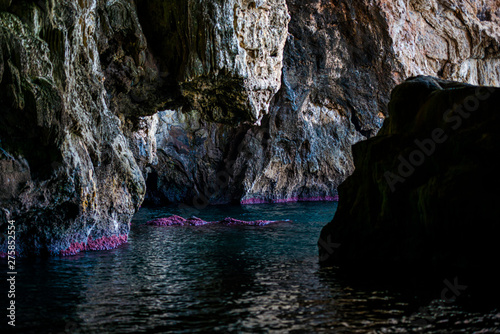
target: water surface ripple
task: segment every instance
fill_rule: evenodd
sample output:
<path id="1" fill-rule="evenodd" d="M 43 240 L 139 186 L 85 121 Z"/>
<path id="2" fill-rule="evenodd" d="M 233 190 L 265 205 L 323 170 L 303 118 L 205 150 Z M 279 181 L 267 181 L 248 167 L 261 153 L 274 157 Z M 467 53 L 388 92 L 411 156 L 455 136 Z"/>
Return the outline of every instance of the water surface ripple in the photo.
<path id="1" fill-rule="evenodd" d="M 323 333 L 500 333 L 500 312 L 493 308 L 478 310 L 458 304 L 443 304 L 438 295 L 422 296 L 422 291 L 374 287 L 355 284 L 340 278 L 330 269 L 320 269 L 317 263 L 317 240 L 320 230 L 334 215 L 337 203 L 297 203 L 271 205 L 210 207 L 197 214 L 204 220 L 220 220 L 228 216 L 244 220 L 266 219 L 273 220 L 293 220 L 265 226 L 186 226 L 158 227 L 145 225 L 146 220 L 182 213 L 178 208 L 141 209 L 134 219 L 128 243 L 115 250 L 85 253 L 69 257 L 19 261 L 17 280 L 17 332 L 26 333 Z"/>

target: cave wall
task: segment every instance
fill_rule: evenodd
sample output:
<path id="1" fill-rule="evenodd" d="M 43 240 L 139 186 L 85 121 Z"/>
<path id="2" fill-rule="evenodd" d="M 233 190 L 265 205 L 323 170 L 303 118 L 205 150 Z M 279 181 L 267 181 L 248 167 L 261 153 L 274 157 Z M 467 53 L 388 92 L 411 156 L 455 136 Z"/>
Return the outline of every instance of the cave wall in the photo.
<path id="1" fill-rule="evenodd" d="M 123 133 L 134 121 L 129 116 L 154 114 L 161 104 L 155 96 L 161 96 L 161 91 L 153 92 L 162 85 L 158 70 L 145 51 L 145 41 L 130 3 L 83 0 L 78 1 L 16 1 L 5 5 L 0 15 L 0 181 L 2 230 L 8 220 L 14 220 L 16 226 L 17 252 L 21 254 L 57 254 L 70 249 L 78 250 L 90 240 L 99 241 L 97 248 L 109 248 L 127 239 L 131 217 L 143 201 L 145 193 L 145 180 L 129 146 L 129 140 Z M 3 238 L 0 251 L 6 251 L 7 241 Z"/>
<path id="2" fill-rule="evenodd" d="M 131 217 L 144 200 L 150 204 L 182 203 L 197 210 L 211 203 L 251 203 L 335 199 L 338 185 L 354 170 L 350 145 L 375 135 L 385 120 L 390 89 L 410 75 L 426 74 L 473 83 L 499 85 L 499 5 L 493 1 L 416 1 L 236 0 L 227 1 L 91 0 L 23 0 L 0 2 L 0 208 L 1 234 L 9 218 L 17 221 L 20 253 L 72 253 L 89 247 L 89 240 L 101 240 L 93 248 L 108 248 L 127 238 Z M 7 249 L 3 238 L 0 251 Z"/>
<path id="3" fill-rule="evenodd" d="M 500 2 L 493 0 L 456 0 L 452 1 L 434 0 L 388 1 L 378 0 L 377 5 L 381 7 L 381 12 L 388 24 L 388 28 L 397 58 L 403 66 L 403 70 L 400 74 L 403 80 L 414 75 L 430 75 L 446 79 L 459 81 L 477 85 L 500 85 L 499 49 L 500 45 Z"/>
<path id="4" fill-rule="evenodd" d="M 253 1 L 249 0 L 177 1 L 137 0 L 137 8 L 141 22 L 150 41 L 151 48 L 159 60 L 163 75 L 169 79 L 179 90 L 186 108 L 199 111 L 208 119 L 215 122 L 233 125 L 242 122 L 258 123 L 268 111 L 270 100 L 280 87 L 283 50 L 287 35 L 287 28 L 290 17 L 284 0 Z"/>
<path id="5" fill-rule="evenodd" d="M 160 121 L 156 137 L 159 163 L 151 166 L 152 176 L 149 180 L 147 198 L 149 203 L 185 202 L 192 207 L 200 208 L 209 203 L 233 202 L 250 203 L 329 199 L 336 198 L 338 185 L 353 172 L 351 145 L 375 135 L 384 122 L 391 89 L 408 77 L 424 74 L 476 84 L 500 85 L 500 76 L 498 72 L 499 14 L 498 5 L 492 1 L 433 1 L 429 2 L 407 1 L 298 1 L 288 0 L 286 4 L 291 18 L 288 24 L 288 36 L 283 52 L 283 64 L 280 89 L 269 102 L 260 125 L 235 123 L 230 126 L 207 115 L 198 107 L 175 108 L 159 114 Z M 189 154 L 175 148 L 180 141 L 192 149 Z M 176 117 L 170 123 L 164 114 L 186 117 L 186 122 Z M 176 68 L 184 68 L 187 60 L 183 60 Z"/>
<path id="6" fill-rule="evenodd" d="M 277 58 L 284 61 L 278 66 L 269 66 L 266 74 L 281 80 L 266 100 L 259 119 L 249 118 L 228 124 L 221 118 L 214 117 L 210 106 L 193 102 L 193 91 L 185 92 L 186 81 L 185 68 L 191 53 L 202 53 L 177 36 L 176 52 L 172 52 L 172 46 L 162 46 L 170 51 L 152 50 L 161 54 L 176 54 L 182 56 L 168 56 L 163 66 L 178 83 L 185 100 L 183 106 L 160 112 L 156 141 L 158 163 L 150 166 L 152 173 L 148 183 L 147 203 L 185 202 L 192 207 L 200 208 L 209 203 L 239 202 L 244 203 L 255 203 L 303 200 L 332 200 L 336 198 L 336 188 L 353 170 L 350 147 L 353 143 L 374 135 L 382 124 L 389 90 L 397 83 L 391 73 L 399 66 L 389 45 L 391 41 L 382 16 L 376 9 L 367 7 L 361 2 L 352 4 L 348 2 L 335 6 L 328 2 L 308 1 L 297 2 L 287 1 L 291 21 L 267 19 L 269 23 L 278 22 L 282 27 L 280 36 L 287 39 Z M 251 10 L 262 8 L 262 12 L 282 11 L 282 5 L 271 1 L 248 1 L 243 3 L 235 2 L 233 15 L 240 16 L 240 8 Z M 139 16 L 151 17 L 149 10 L 159 11 L 154 1 L 148 1 L 146 5 L 139 5 Z M 253 34 L 248 34 L 246 44 L 261 45 L 260 53 L 267 57 L 271 53 Z M 201 78 L 208 74 L 213 82 L 221 80 L 220 70 L 204 66 Z M 203 87 L 195 90 L 196 94 L 211 97 L 212 87 L 205 91 Z M 233 66 L 224 64 L 226 76 L 234 77 Z M 246 85 L 244 95 L 253 96 L 255 86 Z M 238 51 L 252 58 L 256 52 L 248 49 Z M 190 22 L 182 31 L 191 31 L 196 24 Z M 148 31 L 145 27 L 146 34 L 159 35 L 159 30 Z M 169 8 L 172 15 L 178 16 L 177 8 Z M 177 35 L 177 25 L 168 36 Z M 353 26 L 353 18 L 364 23 Z M 224 108 L 224 101 L 218 101 L 218 108 Z M 171 5 L 163 5 L 163 12 Z M 168 69 L 169 65 L 178 71 Z"/>
<path id="7" fill-rule="evenodd" d="M 285 50 L 282 88 L 271 105 L 271 111 L 266 124 L 269 130 L 269 140 L 252 161 L 255 168 L 244 179 L 244 190 L 243 203 L 274 201 L 334 199 L 337 195 L 336 188 L 353 170 L 350 147 L 354 143 L 376 134 L 383 122 L 388 91 L 396 83 L 392 77 L 392 71 L 399 68 L 390 46 L 390 39 L 384 21 L 376 9 L 361 2 L 340 1 L 335 4 L 328 1 L 287 1 L 292 19 L 289 26 L 289 36 Z M 251 138 L 248 145 L 257 146 L 255 139 Z"/>

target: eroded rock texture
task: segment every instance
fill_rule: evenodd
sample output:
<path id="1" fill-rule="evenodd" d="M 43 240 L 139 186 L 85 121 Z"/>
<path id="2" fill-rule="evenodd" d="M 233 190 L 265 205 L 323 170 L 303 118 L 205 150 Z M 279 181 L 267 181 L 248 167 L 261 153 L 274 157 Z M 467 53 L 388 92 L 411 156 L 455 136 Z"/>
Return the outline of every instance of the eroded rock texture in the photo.
<path id="1" fill-rule="evenodd" d="M 370 3 L 366 1 L 298 1 L 288 0 L 287 5 L 291 18 L 288 28 L 289 34 L 284 50 L 281 88 L 267 107 L 260 126 L 242 125 L 232 126 L 198 104 L 161 113 L 157 136 L 159 164 L 152 167 L 148 197 L 153 202 L 160 203 L 181 201 L 197 207 L 212 203 L 233 201 L 244 203 L 276 202 L 294 200 L 335 199 L 337 186 L 354 170 L 350 145 L 376 134 L 384 120 L 390 90 L 407 76 L 427 74 L 474 83 L 498 85 L 500 80 L 497 63 L 499 52 L 498 6 L 493 2 L 447 2 L 443 1 L 420 3 L 407 1 Z M 187 60 L 184 52 L 177 52 L 184 57 L 176 77 L 183 78 Z M 191 149 L 189 154 L 178 147 L 180 142 Z M 186 96 L 192 96 L 204 90 L 198 87 Z M 180 79 L 180 86 L 186 85 L 184 79 Z M 226 105 L 220 99 L 215 105 Z M 213 93 L 206 95 L 213 99 Z"/>
<path id="2" fill-rule="evenodd" d="M 499 49 L 498 4 L 493 1 L 395 1 L 259 0 L 165 1 L 155 0 L 18 0 L 1 2 L 0 69 L 0 167 L 2 220 L 15 219 L 19 224 L 20 251 L 56 253 L 76 244 L 72 249 L 87 249 L 88 240 L 125 240 L 130 219 L 146 194 L 148 204 L 185 203 L 196 210 L 211 203 L 250 203 L 336 199 L 338 186 L 354 169 L 350 145 L 375 135 L 383 123 L 390 90 L 409 75 L 424 73 L 476 83 L 497 85 Z"/>
<path id="3" fill-rule="evenodd" d="M 284 51 L 283 76 L 280 66 L 267 67 L 273 78 L 281 78 L 281 89 L 263 110 L 269 109 L 269 114 L 263 113 L 261 125 L 244 124 L 229 126 L 206 113 L 193 105 L 159 113 L 159 122 L 157 135 L 158 165 L 152 167 L 154 171 L 148 182 L 148 199 L 158 202 L 185 201 L 196 208 L 203 204 L 233 201 L 245 203 L 276 202 L 291 200 L 335 200 L 337 186 L 353 170 L 350 145 L 377 132 L 383 121 L 388 92 L 395 84 L 392 73 L 398 65 L 389 46 L 391 41 L 383 19 L 379 12 L 360 3 L 338 6 L 317 1 L 299 2 L 287 1 L 291 19 L 288 29 L 289 33 Z M 272 1 L 247 2 L 247 9 L 253 11 L 260 6 L 273 8 L 280 5 Z M 263 44 L 251 34 L 247 34 L 245 45 Z M 265 48 L 259 54 L 274 54 Z M 181 78 L 184 64 L 176 75 Z M 235 4 L 238 13 L 241 4 Z M 353 25 L 353 19 L 361 21 Z M 198 95 L 203 90 L 195 89 Z M 181 79 L 180 86 L 186 85 Z"/>
<path id="4" fill-rule="evenodd" d="M 452 270 L 481 277 L 496 263 L 500 250 L 497 240 L 500 230 L 496 220 L 500 181 L 496 165 L 492 159 L 500 153 L 500 137 L 495 125 L 499 118 L 500 88 L 480 87 L 426 77 L 418 77 L 402 84 L 393 90 L 388 119 L 376 137 L 357 144 L 353 147 L 356 170 L 339 188 L 340 198 L 339 208 L 332 222 L 323 228 L 320 241 L 320 261 L 325 265 L 338 265 L 349 269 L 402 271 L 408 269 L 414 272 L 434 270 Z"/>
<path id="5" fill-rule="evenodd" d="M 285 50 L 285 63 L 283 73 L 283 84 L 271 107 L 272 111 L 263 124 L 268 130 L 268 139 L 261 141 L 250 134 L 245 140 L 248 150 L 236 163 L 246 165 L 245 160 L 251 160 L 243 179 L 244 194 L 242 199 L 244 203 L 290 200 L 325 199 L 335 198 L 337 185 L 353 171 L 350 146 L 354 143 L 373 135 L 377 132 L 383 121 L 388 92 L 395 83 L 392 78 L 392 71 L 398 67 L 391 50 L 389 36 L 385 30 L 384 21 L 376 9 L 359 2 L 341 2 L 337 5 L 327 1 L 287 1 L 292 18 L 289 28 L 290 33 Z"/>
<path id="6" fill-rule="evenodd" d="M 252 1 L 248 0 L 180 1 L 138 0 L 138 8 L 147 36 L 154 41 L 152 48 L 159 57 L 163 75 L 173 82 L 179 89 L 186 107 L 197 110 L 213 121 L 234 125 L 240 122 L 258 123 L 268 111 L 270 100 L 280 87 L 283 50 L 287 36 L 289 16 L 285 0 Z"/>
<path id="7" fill-rule="evenodd" d="M 390 1 L 378 0 L 376 2 L 387 22 L 396 56 L 403 66 L 402 79 L 415 75 L 428 75 L 439 76 L 443 78 L 482 85 L 500 85 L 500 2 L 493 0 L 406 0 Z"/>
<path id="8" fill-rule="evenodd" d="M 0 157 L 1 221 L 15 220 L 17 249 L 20 254 L 35 253 L 57 254 L 75 243 L 86 244 L 88 240 L 126 239 L 132 215 L 142 202 L 145 192 L 145 181 L 123 133 L 130 114 L 153 114 L 159 106 L 152 92 L 160 86 L 158 71 L 149 61 L 144 37 L 141 32 L 135 12 L 127 2 L 86 1 L 15 1 L 0 14 Z M 1 248 L 5 251 L 5 239 Z"/>

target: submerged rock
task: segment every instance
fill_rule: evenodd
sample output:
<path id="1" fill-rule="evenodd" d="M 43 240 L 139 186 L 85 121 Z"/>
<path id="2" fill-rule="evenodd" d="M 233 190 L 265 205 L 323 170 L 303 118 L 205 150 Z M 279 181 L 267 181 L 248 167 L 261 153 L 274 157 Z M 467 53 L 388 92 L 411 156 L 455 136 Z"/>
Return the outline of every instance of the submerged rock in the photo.
<path id="1" fill-rule="evenodd" d="M 151 220 L 146 223 L 147 225 L 162 226 L 199 226 L 209 224 L 209 222 L 201 220 L 201 219 L 194 217 L 193 217 L 186 219 L 182 217 L 175 215 L 173 215 L 166 218 L 159 218 L 152 220 Z"/>
<path id="2" fill-rule="evenodd" d="M 390 114 L 378 136 L 355 145 L 353 149 L 356 171 L 339 187 L 340 197 L 339 207 L 333 221 L 323 228 L 319 243 L 320 262 L 324 265 L 338 265 L 345 268 L 356 269 L 374 268 L 396 270 L 410 269 L 416 272 L 422 269 L 461 270 L 477 275 L 494 269 L 500 255 L 500 226 L 497 222 L 500 180 L 495 159 L 500 153 L 500 135 L 496 127 L 500 119 L 500 88 L 474 86 L 427 77 L 418 77 L 409 80 L 394 89 L 389 107 Z"/>
<path id="3" fill-rule="evenodd" d="M 274 221 L 264 220 L 246 221 L 240 220 L 228 217 L 220 221 L 205 221 L 199 218 L 195 217 L 191 217 L 187 219 L 176 215 L 171 216 L 166 218 L 159 218 L 151 220 L 146 223 L 147 225 L 162 226 L 201 226 L 210 224 L 211 225 L 238 226 L 262 226 L 267 225 L 273 223 L 284 222 L 282 221 Z"/>

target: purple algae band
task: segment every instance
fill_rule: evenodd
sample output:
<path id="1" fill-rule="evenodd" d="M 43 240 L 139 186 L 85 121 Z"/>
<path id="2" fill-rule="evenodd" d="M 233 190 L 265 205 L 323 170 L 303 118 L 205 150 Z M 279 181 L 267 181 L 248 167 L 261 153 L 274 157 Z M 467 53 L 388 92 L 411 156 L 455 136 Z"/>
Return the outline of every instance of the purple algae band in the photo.
<path id="1" fill-rule="evenodd" d="M 84 251 L 103 250 L 109 250 L 114 249 L 128 241 L 128 235 L 120 235 L 118 236 L 103 237 L 95 240 L 89 237 L 86 243 L 82 242 L 81 243 L 77 242 L 71 244 L 67 249 L 60 251 L 60 256 L 66 256 L 75 255 L 79 253 Z"/>
<path id="2" fill-rule="evenodd" d="M 281 220 L 277 221 L 265 220 L 245 221 L 232 218 L 228 217 L 220 221 L 205 221 L 197 217 L 193 217 L 186 219 L 177 215 L 173 215 L 165 218 L 159 218 L 151 220 L 146 223 L 147 225 L 160 226 L 201 226 L 210 224 L 213 225 L 236 226 L 262 226 L 267 225 L 273 223 L 283 222 L 289 220 Z"/>

